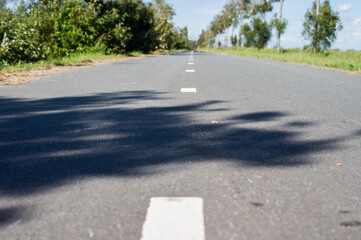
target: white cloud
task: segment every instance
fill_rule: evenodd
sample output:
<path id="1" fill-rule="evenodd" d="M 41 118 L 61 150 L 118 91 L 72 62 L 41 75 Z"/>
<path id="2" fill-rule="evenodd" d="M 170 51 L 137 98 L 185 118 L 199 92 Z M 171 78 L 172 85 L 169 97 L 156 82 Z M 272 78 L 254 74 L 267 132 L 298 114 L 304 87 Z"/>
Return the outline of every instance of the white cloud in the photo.
<path id="1" fill-rule="evenodd" d="M 355 22 L 353 22 L 355 26 L 361 26 L 361 18 L 358 18 L 353 21 Z"/>
<path id="2" fill-rule="evenodd" d="M 337 10 L 340 12 L 344 12 L 350 10 L 351 6 L 351 4 L 343 4 L 345 5 L 340 5 Z"/>

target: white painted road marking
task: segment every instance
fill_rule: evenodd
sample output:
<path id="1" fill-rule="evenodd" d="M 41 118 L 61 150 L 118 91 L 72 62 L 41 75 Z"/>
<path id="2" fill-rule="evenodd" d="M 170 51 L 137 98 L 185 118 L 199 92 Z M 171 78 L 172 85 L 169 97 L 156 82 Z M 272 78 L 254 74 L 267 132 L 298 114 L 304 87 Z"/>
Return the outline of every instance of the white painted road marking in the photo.
<path id="1" fill-rule="evenodd" d="M 188 65 L 194 65 L 194 63 L 192 62 L 188 62 Z"/>
<path id="2" fill-rule="evenodd" d="M 196 71 L 194 70 L 187 69 L 186 72 L 189 73 L 194 73 Z"/>
<path id="3" fill-rule="evenodd" d="M 181 92 L 187 93 L 188 92 L 195 92 L 193 93 L 197 92 L 196 88 L 181 88 Z"/>
<path id="4" fill-rule="evenodd" d="M 203 210 L 203 199 L 195 197 L 185 198 L 175 198 L 159 197 L 150 199 L 150 204 L 148 208 L 146 218 L 143 227 L 141 240 L 205 240 L 205 232 Z"/>

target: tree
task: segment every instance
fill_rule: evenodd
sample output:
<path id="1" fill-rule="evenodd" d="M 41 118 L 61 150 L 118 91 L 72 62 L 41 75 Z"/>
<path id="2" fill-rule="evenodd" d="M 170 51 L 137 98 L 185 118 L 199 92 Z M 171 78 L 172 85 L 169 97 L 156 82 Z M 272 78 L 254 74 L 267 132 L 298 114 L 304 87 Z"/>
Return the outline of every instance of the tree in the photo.
<path id="1" fill-rule="evenodd" d="M 239 28 L 238 39 L 238 45 L 237 43 L 238 49 L 241 45 L 242 39 L 242 23 L 243 19 L 245 19 L 249 18 L 249 14 L 250 8 L 251 0 L 237 0 L 236 7 L 237 5 L 238 19 Z"/>
<path id="2" fill-rule="evenodd" d="M 186 41 L 186 45 L 188 45 L 188 30 L 187 26 L 182 29 L 181 30 L 182 35 L 185 37 Z"/>
<path id="3" fill-rule="evenodd" d="M 253 0 L 249 7 L 251 7 L 250 12 L 251 20 L 251 24 L 244 24 L 241 30 L 243 35 L 245 39 L 245 47 L 256 47 L 259 49 L 264 48 L 267 44 L 271 37 L 271 30 L 270 26 L 264 19 L 264 15 L 268 12 L 272 10 L 273 6 L 272 7 L 273 0 L 256 0 L 258 1 Z"/>
<path id="4" fill-rule="evenodd" d="M 254 46 L 260 49 L 264 48 L 267 44 L 271 37 L 271 33 L 269 25 L 260 18 L 254 18 L 252 21 L 252 26 L 254 34 Z"/>
<path id="5" fill-rule="evenodd" d="M 315 31 L 314 38 L 313 36 L 315 42 L 319 41 L 318 40 L 318 21 L 316 20 L 315 23 Z M 319 19 L 320 2 L 320 1 L 321 0 L 317 0 L 316 13 L 316 19 L 318 19 Z M 317 48 L 315 46 L 313 50 L 316 51 Z"/>
<path id="6" fill-rule="evenodd" d="M 273 7 L 272 3 L 273 5 L 274 0 L 257 0 L 257 2 L 255 1 L 253 2 L 251 14 L 254 16 L 259 15 L 261 21 L 263 22 L 265 14 L 268 12 L 272 11 Z"/>
<path id="7" fill-rule="evenodd" d="M 206 47 L 213 46 L 215 42 L 214 36 L 212 36 L 212 33 L 210 29 L 205 30 L 207 31 L 202 30 L 202 32 L 198 39 L 197 44 L 200 47 Z"/>
<path id="8" fill-rule="evenodd" d="M 236 47 L 237 45 L 237 36 L 231 36 L 231 41 L 232 47 Z"/>
<path id="9" fill-rule="evenodd" d="M 216 15 L 210 25 L 210 29 L 212 33 L 213 37 L 215 37 L 218 35 L 225 33 L 227 29 L 231 26 L 231 20 L 229 17 L 228 13 L 223 9 L 221 13 L 221 14 Z M 227 38 L 223 39 L 226 40 L 226 39 Z M 226 42 L 225 40 L 224 42 Z"/>
<path id="10" fill-rule="evenodd" d="M 155 27 L 156 31 L 158 34 L 158 39 L 160 48 L 166 49 L 164 48 L 170 49 L 171 47 L 168 41 L 171 40 L 171 37 L 175 31 L 174 26 L 171 21 L 175 13 L 171 6 L 163 0 L 155 0 L 155 4 L 153 4 L 153 8 L 155 12 Z"/>
<path id="11" fill-rule="evenodd" d="M 244 46 L 246 47 L 250 47 L 254 46 L 254 44 L 255 32 L 253 31 L 252 30 L 249 24 L 245 23 L 246 24 L 243 24 L 241 28 L 241 32 L 244 37 L 245 41 L 244 42 Z"/>
<path id="12" fill-rule="evenodd" d="M 3 9 L 5 7 L 6 1 L 7 0 L 0 0 L 0 9 Z"/>
<path id="13" fill-rule="evenodd" d="M 228 4 L 224 5 L 226 6 L 224 7 L 228 15 L 229 20 L 230 18 L 230 23 L 232 28 L 231 37 L 231 42 L 233 46 L 232 40 L 234 36 L 234 30 L 235 28 L 238 24 L 238 12 L 237 5 L 235 0 L 231 0 Z"/>
<path id="14" fill-rule="evenodd" d="M 157 33 L 155 30 L 155 14 L 153 10 L 152 4 L 145 4 L 140 0 L 117 0 L 116 8 L 121 16 L 124 16 L 124 24 L 129 30 L 131 37 L 126 39 L 126 51 L 139 51 L 148 52 L 155 49 L 158 43 L 157 38 Z"/>
<path id="15" fill-rule="evenodd" d="M 74 54 L 96 51 L 100 51 L 106 54 L 113 53 L 120 53 L 132 51 L 141 51 L 146 52 L 162 48 L 187 48 L 187 28 L 177 28 L 171 20 L 174 13 L 173 9 L 163 0 L 154 0 L 154 4 L 140 0 L 18 0 L 0 0 L 0 7 L 4 6 L 4 2 L 12 2 L 12 9 L 0 9 L 0 67 L 20 62 L 32 62 L 57 58 Z"/>
<path id="16" fill-rule="evenodd" d="M 232 24 L 232 19 L 231 15 L 232 13 L 230 9 L 231 9 L 230 5 L 226 5 L 224 9 L 223 9 L 219 20 L 221 21 L 220 24 L 223 31 L 224 33 L 225 31 L 224 40 L 224 46 L 227 46 L 228 44 L 228 29 Z"/>
<path id="17" fill-rule="evenodd" d="M 280 3 L 280 8 L 279 19 L 275 13 L 274 17 L 271 22 L 271 26 L 276 29 L 277 35 L 277 51 L 280 52 L 280 39 L 281 35 L 285 32 L 288 22 L 287 20 L 283 19 L 282 18 L 282 10 L 283 0 L 278 0 Z"/>
<path id="18" fill-rule="evenodd" d="M 330 5 L 329 0 L 325 0 L 321 6 L 319 6 L 319 0 L 318 2 L 314 1 L 312 9 L 307 11 L 305 15 L 304 29 L 302 33 L 306 40 L 311 40 L 311 47 L 314 52 L 318 52 L 324 49 L 330 48 L 332 44 L 337 38 L 337 31 L 341 31 L 342 27 L 341 21 L 338 12 L 333 11 Z"/>

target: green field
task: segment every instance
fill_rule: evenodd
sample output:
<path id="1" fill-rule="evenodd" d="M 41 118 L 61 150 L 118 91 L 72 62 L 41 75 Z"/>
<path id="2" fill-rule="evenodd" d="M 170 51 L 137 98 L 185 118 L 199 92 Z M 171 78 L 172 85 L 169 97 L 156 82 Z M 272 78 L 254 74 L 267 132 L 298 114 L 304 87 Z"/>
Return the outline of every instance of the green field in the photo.
<path id="1" fill-rule="evenodd" d="M 361 51 L 350 51 L 328 50 L 321 53 L 313 53 L 309 51 L 298 49 L 283 49 L 279 54 L 276 49 L 265 49 L 259 50 L 255 48 L 243 48 L 243 47 L 238 50 L 237 48 L 202 48 L 197 50 L 200 51 L 211 52 L 242 56 L 259 58 L 287 62 L 311 65 L 321 67 L 339 69 L 353 72 L 361 74 Z"/>

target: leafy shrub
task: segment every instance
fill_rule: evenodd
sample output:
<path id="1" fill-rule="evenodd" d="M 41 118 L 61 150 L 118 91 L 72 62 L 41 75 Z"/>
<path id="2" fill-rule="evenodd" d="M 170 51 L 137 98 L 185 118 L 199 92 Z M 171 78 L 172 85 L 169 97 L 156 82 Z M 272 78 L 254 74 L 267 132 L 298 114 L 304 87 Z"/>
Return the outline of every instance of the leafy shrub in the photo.
<path id="1" fill-rule="evenodd" d="M 101 51 L 107 54 L 120 53 L 127 51 L 148 51 L 165 48 L 184 47 L 187 43 L 187 33 L 175 28 L 171 20 L 174 13 L 170 5 L 161 0 L 155 2 L 155 4 L 145 3 L 141 0 L 32 0 L 27 4 L 23 4 L 15 11 L 0 9 L 0 65 L 12 64 L 20 62 L 32 62 L 41 60 L 54 59 L 75 54 L 96 51 Z"/>

